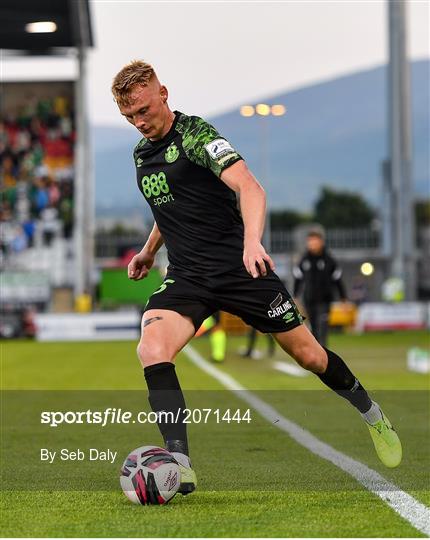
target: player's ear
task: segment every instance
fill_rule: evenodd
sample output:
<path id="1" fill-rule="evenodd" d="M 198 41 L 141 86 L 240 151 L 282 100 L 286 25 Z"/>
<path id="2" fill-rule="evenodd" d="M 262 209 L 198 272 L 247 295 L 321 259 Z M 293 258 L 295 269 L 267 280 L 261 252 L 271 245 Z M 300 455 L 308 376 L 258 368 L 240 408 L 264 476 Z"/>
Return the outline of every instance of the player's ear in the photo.
<path id="1" fill-rule="evenodd" d="M 160 96 L 164 104 L 165 102 L 166 104 L 168 97 L 168 91 L 167 89 L 163 84 L 160 88 Z"/>

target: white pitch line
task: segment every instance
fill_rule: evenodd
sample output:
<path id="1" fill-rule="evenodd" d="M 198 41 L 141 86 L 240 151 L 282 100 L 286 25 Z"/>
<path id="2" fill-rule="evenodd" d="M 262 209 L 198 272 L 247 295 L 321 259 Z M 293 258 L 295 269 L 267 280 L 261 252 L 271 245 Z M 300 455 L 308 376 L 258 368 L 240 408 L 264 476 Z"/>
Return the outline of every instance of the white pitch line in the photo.
<path id="1" fill-rule="evenodd" d="M 285 362 L 279 361 L 273 362 L 273 367 L 279 371 L 283 372 L 290 375 L 298 377 L 304 377 L 308 376 L 309 372 L 299 366 Z"/>
<path id="2" fill-rule="evenodd" d="M 376 471 L 346 455 L 320 440 L 309 432 L 282 415 L 275 409 L 243 386 L 232 377 L 209 363 L 192 347 L 188 345 L 182 350 L 194 364 L 217 380 L 239 398 L 246 402 L 264 418 L 280 429 L 289 434 L 291 438 L 316 455 L 330 462 L 350 475 L 371 492 L 379 497 L 397 513 L 419 531 L 430 537 L 430 508 L 424 505 L 383 477 Z"/>

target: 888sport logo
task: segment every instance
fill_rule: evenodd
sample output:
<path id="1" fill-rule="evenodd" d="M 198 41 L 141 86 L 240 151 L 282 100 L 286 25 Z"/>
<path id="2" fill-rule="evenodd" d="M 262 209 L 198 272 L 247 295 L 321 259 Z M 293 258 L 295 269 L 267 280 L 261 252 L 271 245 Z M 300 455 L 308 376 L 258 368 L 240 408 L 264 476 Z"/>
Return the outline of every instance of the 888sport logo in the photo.
<path id="1" fill-rule="evenodd" d="M 153 201 L 155 206 L 159 206 L 162 204 L 169 202 L 174 201 L 174 197 L 170 192 L 170 188 L 168 184 L 166 176 L 164 172 L 159 172 L 158 174 L 154 173 L 149 176 L 146 175 L 142 177 L 141 182 L 142 190 L 146 198 L 149 199 L 154 196 Z"/>

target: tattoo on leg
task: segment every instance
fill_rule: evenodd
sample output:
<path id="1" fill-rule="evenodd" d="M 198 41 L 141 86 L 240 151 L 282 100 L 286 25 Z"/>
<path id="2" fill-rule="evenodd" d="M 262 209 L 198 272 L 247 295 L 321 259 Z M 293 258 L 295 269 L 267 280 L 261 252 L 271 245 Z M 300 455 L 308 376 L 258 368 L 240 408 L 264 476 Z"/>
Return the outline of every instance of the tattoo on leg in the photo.
<path id="1" fill-rule="evenodd" d="M 162 320 L 164 318 L 162 317 L 157 316 L 152 318 L 151 318 L 144 321 L 143 323 L 143 327 L 145 327 L 154 322 L 158 320 Z"/>

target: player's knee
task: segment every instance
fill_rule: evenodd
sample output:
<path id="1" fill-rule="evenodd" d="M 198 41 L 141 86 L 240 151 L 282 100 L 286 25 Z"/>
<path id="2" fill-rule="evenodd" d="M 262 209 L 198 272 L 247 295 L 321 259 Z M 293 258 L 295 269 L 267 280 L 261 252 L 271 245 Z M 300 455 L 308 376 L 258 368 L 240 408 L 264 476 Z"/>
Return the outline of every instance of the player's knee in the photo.
<path id="1" fill-rule="evenodd" d="M 169 357 L 169 354 L 165 347 L 157 341 L 141 339 L 137 347 L 137 355 L 143 367 L 161 362 L 171 361 L 173 359 Z"/>
<path id="2" fill-rule="evenodd" d="M 318 346 L 318 347 L 306 345 L 297 350 L 294 355 L 295 359 L 300 365 L 301 367 L 314 373 L 324 373 L 326 369 L 327 365 L 327 357 L 326 353 L 322 347 Z"/>

